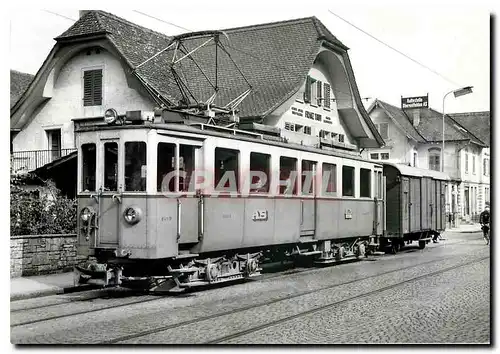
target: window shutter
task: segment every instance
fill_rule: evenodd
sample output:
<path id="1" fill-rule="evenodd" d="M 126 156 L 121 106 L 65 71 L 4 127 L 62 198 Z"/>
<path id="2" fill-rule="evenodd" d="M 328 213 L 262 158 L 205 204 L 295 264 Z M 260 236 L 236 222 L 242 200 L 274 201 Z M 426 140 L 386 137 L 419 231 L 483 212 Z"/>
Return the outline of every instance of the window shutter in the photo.
<path id="1" fill-rule="evenodd" d="M 317 81 L 317 105 L 320 106 L 321 106 L 322 102 L 322 83 L 321 81 Z"/>
<path id="2" fill-rule="evenodd" d="M 330 108 L 330 85 L 326 83 L 324 83 L 324 107 L 329 108 Z"/>
<path id="3" fill-rule="evenodd" d="M 310 103 L 311 101 L 311 77 L 309 76 L 307 76 L 306 81 L 306 83 L 304 95 L 304 102 L 306 103 Z"/>
<path id="4" fill-rule="evenodd" d="M 89 70 L 84 72 L 84 82 L 83 86 L 84 94 L 84 106 L 98 106 L 102 105 L 102 70 Z"/>

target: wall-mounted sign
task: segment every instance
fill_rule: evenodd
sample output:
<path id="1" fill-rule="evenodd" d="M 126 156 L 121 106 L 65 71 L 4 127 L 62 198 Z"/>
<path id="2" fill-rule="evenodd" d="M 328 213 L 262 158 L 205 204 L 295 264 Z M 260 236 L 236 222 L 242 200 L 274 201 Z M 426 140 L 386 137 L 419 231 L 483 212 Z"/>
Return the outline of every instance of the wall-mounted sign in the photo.
<path id="1" fill-rule="evenodd" d="M 352 219 L 353 216 L 352 211 L 351 209 L 346 209 L 345 212 L 345 219 Z"/>
<path id="2" fill-rule="evenodd" d="M 401 100 L 401 108 L 403 109 L 424 108 L 428 108 L 428 96 L 421 96 L 417 97 L 405 97 L 407 98 L 402 97 Z"/>

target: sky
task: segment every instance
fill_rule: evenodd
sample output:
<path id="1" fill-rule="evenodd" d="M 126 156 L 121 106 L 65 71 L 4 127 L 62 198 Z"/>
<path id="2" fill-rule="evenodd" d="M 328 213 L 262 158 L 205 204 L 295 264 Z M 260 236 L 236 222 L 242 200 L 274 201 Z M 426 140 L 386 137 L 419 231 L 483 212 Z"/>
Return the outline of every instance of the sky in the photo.
<path id="1" fill-rule="evenodd" d="M 143 2 L 130 4 L 136 9 L 114 4 L 103 7 L 91 7 L 109 12 L 138 24 L 169 35 L 174 35 L 190 31 L 227 28 L 313 16 L 319 18 L 335 36 L 350 48 L 349 54 L 361 96 L 367 105 L 376 98 L 400 107 L 401 97 L 429 95 L 429 106 L 441 112 L 444 93 L 465 86 L 473 86 L 473 94 L 456 98 L 451 95 L 446 99 L 445 112 L 458 112 L 490 110 L 490 15 L 493 6 L 488 2 L 476 1 L 472 2 L 430 1 L 422 0 L 418 2 L 394 2 L 390 1 L 373 3 L 362 1 L 316 3 L 312 1 L 263 2 L 257 1 L 244 5 L 239 2 L 180 2 L 167 8 L 148 4 Z M 52 39 L 70 27 L 79 16 L 79 10 L 44 2 L 45 9 L 34 6 L 10 9 L 9 44 L 10 69 L 35 74 L 56 42 Z M 359 28 L 410 57 L 410 60 L 354 27 Z M 419 65 L 415 61 L 427 66 L 430 70 Z M 154 19 L 145 15 L 153 16 L 165 22 Z"/>

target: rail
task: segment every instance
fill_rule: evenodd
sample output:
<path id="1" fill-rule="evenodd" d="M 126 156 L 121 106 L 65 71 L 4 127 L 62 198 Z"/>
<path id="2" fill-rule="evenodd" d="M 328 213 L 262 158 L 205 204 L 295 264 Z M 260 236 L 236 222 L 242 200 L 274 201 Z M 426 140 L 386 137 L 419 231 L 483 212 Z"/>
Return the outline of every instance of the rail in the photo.
<path id="1" fill-rule="evenodd" d="M 77 150 L 78 149 L 72 148 L 68 148 L 69 149 L 49 150 L 18 151 L 11 153 L 11 162 L 12 172 L 16 174 L 30 172 L 36 169 L 54 161 L 58 159 L 68 155 Z"/>

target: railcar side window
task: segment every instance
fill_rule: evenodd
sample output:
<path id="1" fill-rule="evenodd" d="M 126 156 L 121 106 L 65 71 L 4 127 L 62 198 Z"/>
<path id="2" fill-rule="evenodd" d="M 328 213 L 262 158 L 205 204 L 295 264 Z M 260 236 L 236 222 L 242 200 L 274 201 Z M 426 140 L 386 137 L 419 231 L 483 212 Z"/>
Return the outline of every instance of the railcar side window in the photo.
<path id="1" fill-rule="evenodd" d="M 297 195 L 297 159 L 293 158 L 285 157 L 280 157 L 280 173 L 279 194 L 292 194 Z"/>
<path id="2" fill-rule="evenodd" d="M 215 190 L 224 191 L 229 191 L 231 192 L 238 191 L 239 181 L 238 171 L 239 163 L 239 151 L 230 149 L 220 148 L 215 148 L 215 166 L 214 171 L 215 177 L 214 184 Z"/>
<path id="3" fill-rule="evenodd" d="M 250 154 L 250 168 L 251 178 L 250 193 L 269 193 L 270 179 L 271 178 L 270 171 L 270 161 L 271 157 L 269 154 L 265 154 L 252 152 Z"/>
<path id="4" fill-rule="evenodd" d="M 342 195 L 345 196 L 354 196 L 354 167 L 348 166 L 343 166 L 342 169 Z"/>
<path id="5" fill-rule="evenodd" d="M 82 191 L 96 191 L 96 145 L 92 143 L 93 144 L 83 144 L 81 148 L 82 148 Z"/>
<path id="6" fill-rule="evenodd" d="M 118 182 L 118 144 L 115 142 L 109 142 L 104 144 L 104 189 L 107 191 L 116 191 Z"/>
<path id="7" fill-rule="evenodd" d="M 312 161 L 304 160 L 302 160 L 302 194 L 309 195 L 313 194 L 314 191 L 315 179 L 316 162 Z"/>
<path id="8" fill-rule="evenodd" d="M 382 199 L 383 197 L 383 179 L 382 172 L 376 172 L 377 179 L 376 182 L 378 187 L 377 194 L 377 198 Z"/>
<path id="9" fill-rule="evenodd" d="M 195 147 L 188 145 L 180 145 L 179 154 L 179 171 L 180 169 L 179 178 L 179 191 L 185 192 L 189 191 L 189 185 L 191 180 L 191 176 L 194 172 L 195 164 Z"/>
<path id="10" fill-rule="evenodd" d="M 337 179 L 336 172 L 337 174 L 336 165 L 334 164 L 323 163 L 322 174 L 322 188 L 323 194 L 332 193 L 336 193 L 337 191 Z"/>
<path id="11" fill-rule="evenodd" d="M 371 197 L 371 170 L 362 168 L 360 170 L 360 197 Z"/>
<path id="12" fill-rule="evenodd" d="M 165 143 L 158 143 L 157 154 L 157 190 L 160 192 L 175 192 L 176 180 L 177 176 L 173 173 L 175 170 L 175 144 Z"/>
<path id="13" fill-rule="evenodd" d="M 146 160 L 146 142 L 127 142 L 125 145 L 125 191 L 146 191 L 146 186 L 147 163 Z"/>

